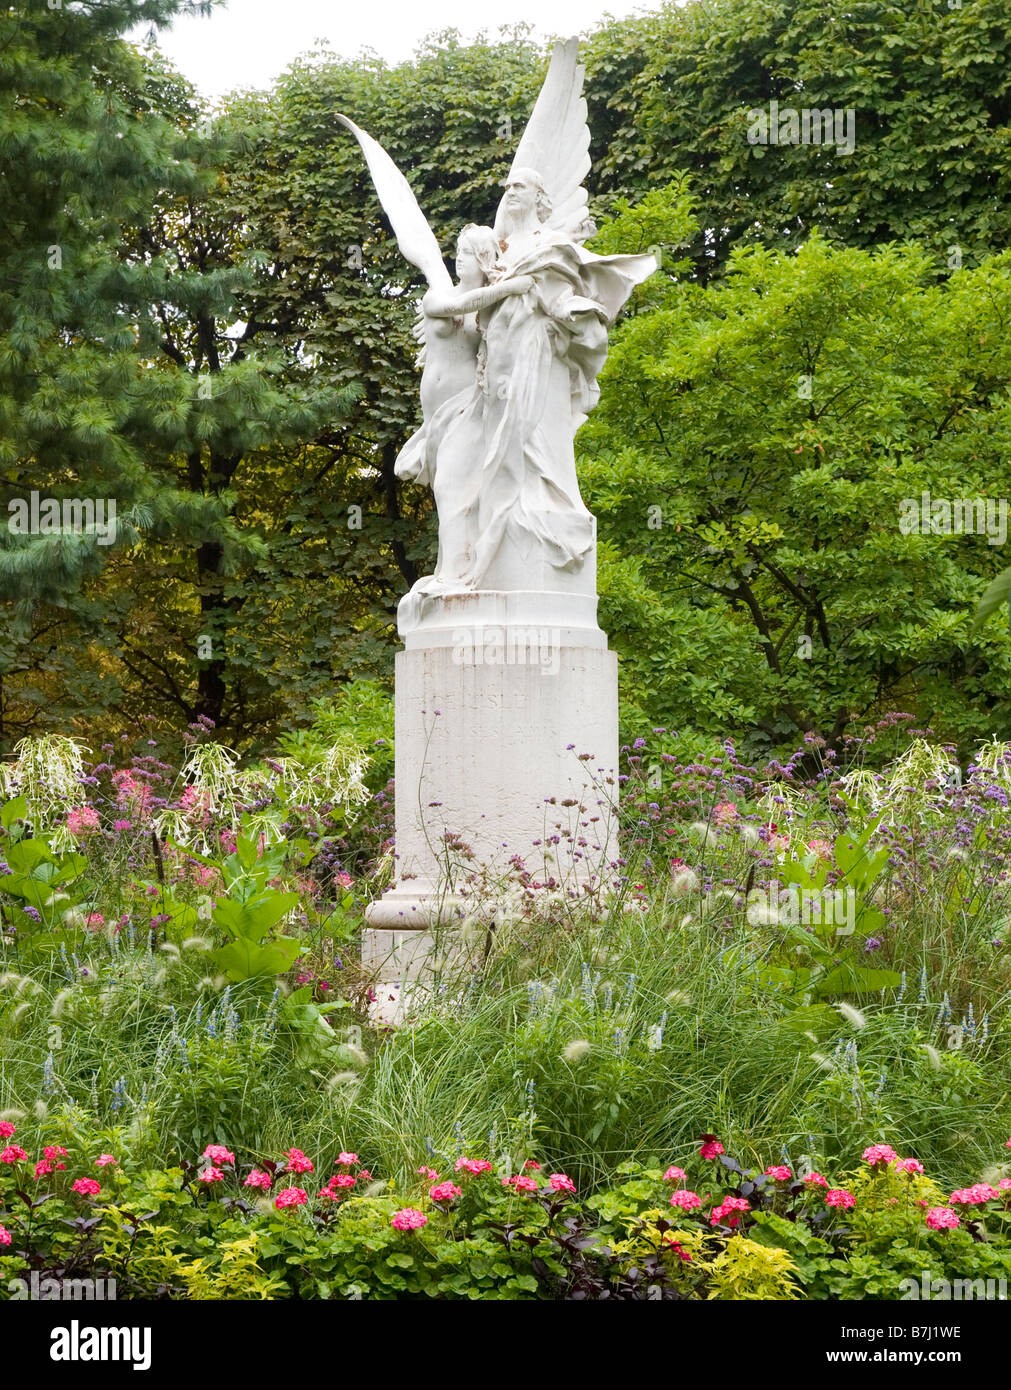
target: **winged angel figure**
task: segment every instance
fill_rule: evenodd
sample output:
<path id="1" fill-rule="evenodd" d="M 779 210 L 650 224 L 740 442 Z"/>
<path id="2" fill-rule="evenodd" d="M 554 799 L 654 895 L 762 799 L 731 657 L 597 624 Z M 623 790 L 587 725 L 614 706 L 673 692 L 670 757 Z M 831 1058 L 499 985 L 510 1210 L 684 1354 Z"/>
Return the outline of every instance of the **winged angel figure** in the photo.
<path id="1" fill-rule="evenodd" d="M 379 144 L 344 116 L 338 117 L 358 140 L 403 255 L 423 272 L 430 287 L 421 302 L 422 425 L 404 446 L 396 462 L 396 474 L 433 487 L 439 519 L 439 555 L 435 574 L 417 581 L 412 599 L 486 589 L 553 588 L 552 571 L 579 572 L 594 549 L 595 525 L 577 490 L 573 435 L 599 398 L 596 378 L 607 352 L 607 332 L 634 287 L 658 268 L 654 254 L 598 256 L 581 245 L 594 231 L 583 181 L 590 168 L 587 114 L 576 38 L 557 45 L 544 84 L 519 145 L 492 228 L 468 224 L 458 234 L 455 287 L 436 240 L 405 178 Z"/>

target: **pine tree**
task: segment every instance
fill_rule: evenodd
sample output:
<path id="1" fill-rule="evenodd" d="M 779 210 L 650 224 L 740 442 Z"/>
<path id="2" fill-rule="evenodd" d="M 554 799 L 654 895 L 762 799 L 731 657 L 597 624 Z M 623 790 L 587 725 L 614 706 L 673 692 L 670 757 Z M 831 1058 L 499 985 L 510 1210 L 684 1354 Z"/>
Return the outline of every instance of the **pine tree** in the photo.
<path id="1" fill-rule="evenodd" d="M 51 10 L 45 0 L 35 0 L 28 9 L 0 13 L 0 505 L 0 602 L 8 615 L 0 634 L 0 743 L 31 727 L 52 686 L 68 685 L 85 644 L 107 649 L 98 666 L 115 675 L 124 598 L 86 583 L 128 555 L 144 564 L 153 541 L 188 549 L 201 611 L 192 618 L 197 632 L 212 635 L 211 656 L 175 672 L 180 712 L 220 718 L 227 694 L 227 652 L 212 638 L 225 600 L 225 575 L 262 550 L 262 542 L 233 521 L 230 484 L 240 460 L 251 451 L 313 435 L 323 420 L 339 419 L 354 392 L 282 391 L 276 362 L 251 352 L 247 334 L 227 335 L 252 260 L 233 235 L 208 235 L 202 222 L 223 150 L 191 88 L 122 37 L 140 23 L 163 24 L 177 14 L 210 10 L 183 0 L 94 0 Z M 82 510 L 56 529 L 26 534 L 19 524 L 32 495 L 50 500 L 115 506 L 115 542 L 97 526 L 81 526 Z M 81 668 L 81 678 L 98 705 L 115 704 L 117 685 Z"/>

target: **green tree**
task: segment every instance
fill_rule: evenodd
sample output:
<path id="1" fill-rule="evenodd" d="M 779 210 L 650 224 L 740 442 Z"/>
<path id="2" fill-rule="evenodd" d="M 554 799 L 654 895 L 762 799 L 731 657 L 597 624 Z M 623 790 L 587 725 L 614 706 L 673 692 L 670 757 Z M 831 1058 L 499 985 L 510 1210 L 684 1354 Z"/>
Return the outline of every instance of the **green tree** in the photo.
<path id="1" fill-rule="evenodd" d="M 797 246 L 818 225 L 829 238 L 867 248 L 892 240 L 918 239 L 931 250 L 941 271 L 1011 246 L 1011 10 L 1006 0 L 872 0 L 855 4 L 831 0 L 693 0 L 633 19 L 605 25 L 588 41 L 586 55 L 598 192 L 628 196 L 687 171 L 700 204 L 700 227 L 692 252 L 697 274 L 705 279 L 723 267 L 733 246 L 755 239 L 778 249 Z M 849 154 L 827 143 L 764 144 L 748 140 L 753 110 L 766 110 L 774 100 L 783 109 L 854 112 L 855 145 Z"/>
<path id="2" fill-rule="evenodd" d="M 753 729 L 760 746 L 780 746 L 809 731 L 836 745 L 872 717 L 902 708 L 953 740 L 1010 732 L 1007 698 L 1011 642 L 999 623 L 972 633 L 973 604 L 1001 564 L 1000 537 L 903 531 L 904 500 L 996 498 L 1006 495 L 1006 461 L 1011 434 L 1011 353 L 1004 328 L 1011 305 L 1011 254 L 1004 253 L 937 285 L 927 253 L 915 248 L 837 249 L 815 235 L 793 256 L 751 246 L 732 254 L 725 280 L 706 287 L 669 275 L 644 286 L 639 311 L 617 330 L 602 380 L 602 402 L 579 437 L 584 491 L 605 538 L 602 620 L 621 656 L 626 690 L 655 723 L 720 731 Z M 615 245 L 626 235 L 621 218 L 608 233 Z"/>
<path id="3" fill-rule="evenodd" d="M 135 709 L 144 705 L 157 672 L 177 712 L 238 722 L 225 674 L 227 583 L 265 551 L 256 527 L 236 524 L 233 484 L 240 464 L 257 451 L 310 438 L 324 421 L 341 420 L 354 393 L 280 381 L 280 361 L 252 347 L 249 328 L 234 330 L 253 254 L 225 213 L 213 164 L 223 160 L 229 133 L 215 139 L 189 86 L 120 37 L 139 21 L 163 22 L 189 7 L 174 0 L 124 0 L 50 10 L 45 3 L 0 15 L 0 126 L 8 204 L 0 281 L 0 502 L 17 506 L 31 494 L 117 505 L 116 540 L 70 524 L 44 535 L 0 531 L 0 598 L 9 613 L 0 650 L 0 739 L 8 740 L 46 718 L 91 715 L 121 701 L 123 672 L 137 677 Z M 136 591 L 150 585 L 161 625 L 208 639 L 208 654 L 166 643 Z M 166 585 L 166 552 L 189 570 L 188 585 Z"/>

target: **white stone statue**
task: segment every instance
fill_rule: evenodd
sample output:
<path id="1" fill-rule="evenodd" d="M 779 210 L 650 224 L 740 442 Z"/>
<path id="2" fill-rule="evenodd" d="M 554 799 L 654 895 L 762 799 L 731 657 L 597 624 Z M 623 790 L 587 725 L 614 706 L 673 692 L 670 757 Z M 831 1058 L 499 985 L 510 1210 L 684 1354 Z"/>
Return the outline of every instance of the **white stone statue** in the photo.
<path id="1" fill-rule="evenodd" d="M 397 474 L 432 487 L 439 517 L 439 556 L 434 574 L 421 579 L 401 601 L 397 621 L 404 648 L 396 656 L 396 875 L 391 888 L 368 908 L 362 960 L 392 986 L 430 968 L 437 934 L 492 884 L 519 873 L 529 875 L 530 890 L 600 901 L 620 874 L 616 833 L 618 740 L 617 660 L 597 622 L 595 522 L 579 495 L 573 436 L 599 397 L 596 379 L 606 355 L 608 329 L 633 289 L 658 267 L 654 255 L 599 256 L 583 248 L 592 231 L 583 181 L 589 171 L 589 138 L 576 39 L 559 44 L 513 162 L 492 228 L 467 224 L 458 235 L 455 286 L 409 185 L 379 144 L 343 116 L 362 149 L 402 252 L 428 279 L 416 335 L 422 340 L 421 424 L 397 458 Z"/>
<path id="2" fill-rule="evenodd" d="M 432 486 L 439 519 L 439 555 L 435 573 L 420 580 L 400 604 L 401 633 L 421 625 L 434 600 L 480 591 L 595 595 L 595 522 L 578 494 L 573 435 L 599 397 L 596 378 L 606 356 L 607 331 L 634 287 L 658 267 L 654 255 L 598 256 L 581 245 L 593 233 L 583 181 L 589 169 L 589 138 L 577 39 L 556 46 L 547 77 L 513 162 L 493 228 L 467 225 L 458 236 L 456 287 L 447 272 L 438 244 L 406 180 L 379 144 L 345 117 L 338 117 L 358 139 L 402 253 L 424 273 L 430 287 L 421 303 L 423 425 L 407 442 L 396 461 L 396 474 Z"/>

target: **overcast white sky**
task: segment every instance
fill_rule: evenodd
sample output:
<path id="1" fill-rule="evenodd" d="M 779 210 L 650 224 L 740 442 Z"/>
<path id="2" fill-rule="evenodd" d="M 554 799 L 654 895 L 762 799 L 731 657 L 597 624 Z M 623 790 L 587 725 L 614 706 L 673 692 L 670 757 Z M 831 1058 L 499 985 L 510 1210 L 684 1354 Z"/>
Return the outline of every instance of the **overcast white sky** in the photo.
<path id="1" fill-rule="evenodd" d="M 297 55 L 310 49 L 318 38 L 326 39 L 333 50 L 349 58 L 368 46 L 392 63 L 409 57 L 425 34 L 453 26 L 469 37 L 484 29 L 493 35 L 500 25 L 526 21 L 534 25 L 537 36 L 578 34 L 593 29 L 607 13 L 622 17 L 660 5 L 623 0 L 497 0 L 493 6 L 473 0 L 315 0 L 231 0 L 208 19 L 182 19 L 159 35 L 159 47 L 205 96 L 213 97 L 240 86 L 267 86 Z"/>

